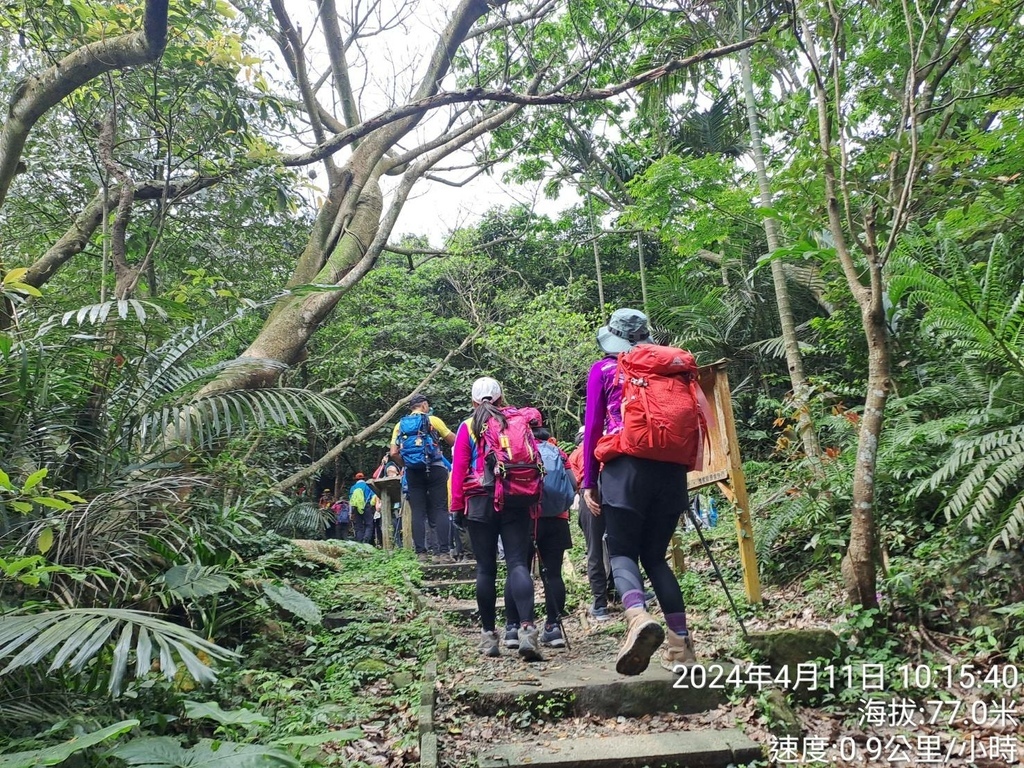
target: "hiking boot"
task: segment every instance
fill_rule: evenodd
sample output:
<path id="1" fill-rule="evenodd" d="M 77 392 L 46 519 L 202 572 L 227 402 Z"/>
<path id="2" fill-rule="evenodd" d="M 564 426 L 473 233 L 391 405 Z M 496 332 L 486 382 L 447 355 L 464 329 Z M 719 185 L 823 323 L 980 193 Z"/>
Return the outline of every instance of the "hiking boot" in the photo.
<path id="1" fill-rule="evenodd" d="M 611 615 L 606 607 L 593 607 L 588 611 L 588 615 L 594 620 L 598 622 L 604 622 L 612 619 Z"/>
<path id="2" fill-rule="evenodd" d="M 506 627 L 504 638 L 504 643 L 507 648 L 514 649 L 519 647 L 519 633 L 518 625 L 512 624 Z"/>
<path id="3" fill-rule="evenodd" d="M 658 622 L 642 607 L 634 607 L 625 610 L 628 625 L 626 638 L 616 660 L 616 671 L 620 674 L 633 676 L 641 674 L 648 666 L 652 654 L 658 649 L 665 637 L 664 631 Z"/>
<path id="4" fill-rule="evenodd" d="M 689 634 L 679 635 L 669 629 L 666 634 L 667 646 L 661 653 L 661 666 L 667 670 L 675 672 L 677 667 L 691 667 L 698 663 L 694 651 L 692 638 Z"/>
<path id="5" fill-rule="evenodd" d="M 444 553 L 437 556 L 436 561 L 441 564 L 453 564 L 457 561 L 448 553 Z"/>
<path id="6" fill-rule="evenodd" d="M 482 630 L 478 647 L 479 651 L 484 655 L 490 657 L 496 657 L 500 656 L 497 632 Z"/>
<path id="7" fill-rule="evenodd" d="M 518 638 L 519 642 L 518 653 L 520 657 L 529 662 L 538 661 L 543 661 L 543 658 L 539 651 L 538 629 L 533 625 L 527 627 L 523 627 L 518 630 Z"/>
<path id="8" fill-rule="evenodd" d="M 428 565 L 432 563 L 432 559 L 431 555 L 427 552 L 417 553 L 417 559 L 420 564 L 424 565 Z"/>
<path id="9" fill-rule="evenodd" d="M 545 629 L 540 635 L 540 641 L 541 645 L 557 648 L 564 647 L 566 644 L 559 624 L 545 624 Z"/>

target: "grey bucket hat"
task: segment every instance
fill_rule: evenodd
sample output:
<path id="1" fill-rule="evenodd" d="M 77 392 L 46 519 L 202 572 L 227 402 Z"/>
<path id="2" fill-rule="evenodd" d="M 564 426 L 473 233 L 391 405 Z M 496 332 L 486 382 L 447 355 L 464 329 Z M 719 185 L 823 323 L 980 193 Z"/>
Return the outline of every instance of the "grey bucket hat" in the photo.
<path id="1" fill-rule="evenodd" d="M 597 332 L 598 344 L 606 354 L 616 354 L 628 351 L 638 343 L 654 343 L 650 336 L 647 316 L 639 310 L 628 308 L 622 308 L 615 311 L 611 316 L 608 325 L 601 327 Z"/>

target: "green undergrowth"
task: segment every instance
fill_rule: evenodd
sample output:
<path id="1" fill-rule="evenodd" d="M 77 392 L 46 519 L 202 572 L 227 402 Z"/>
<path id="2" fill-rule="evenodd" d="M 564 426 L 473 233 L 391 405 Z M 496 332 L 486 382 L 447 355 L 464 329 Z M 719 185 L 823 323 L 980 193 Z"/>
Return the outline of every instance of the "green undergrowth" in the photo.
<path id="1" fill-rule="evenodd" d="M 418 694 L 416 685 L 424 662 L 433 655 L 434 647 L 427 619 L 417 608 L 410 587 L 409 574 L 419 574 L 415 562 L 405 551 L 391 555 L 376 551 L 344 558 L 340 572 L 323 571 L 306 578 L 300 586 L 326 615 L 330 630 L 270 619 L 262 632 L 243 648 L 244 665 L 221 677 L 214 695 L 226 709 L 253 707 L 268 719 L 268 724 L 252 735 L 262 741 L 312 737 L 341 729 L 340 739 L 302 752 L 307 765 L 357 765 L 336 751 L 337 745 L 369 731 L 385 734 L 393 749 L 403 751 L 416 745 L 416 733 L 410 724 Z"/>
<path id="2" fill-rule="evenodd" d="M 383 757 L 402 753 L 413 761 L 418 749 L 416 717 L 423 664 L 436 653 L 428 617 L 418 607 L 414 582 L 420 578 L 418 565 L 408 552 L 389 554 L 364 546 L 320 546 L 301 550 L 286 541 L 268 540 L 236 566 L 237 580 L 193 575 L 185 619 L 225 650 L 216 665 L 216 679 L 201 685 L 167 653 L 114 696 L 70 685 L 59 670 L 46 682 L 52 695 L 10 700 L 24 712 L 21 726 L 0 736 L 0 768 L 31 768 L 38 765 L 92 766 L 114 768 L 130 765 L 162 766 L 215 765 L 223 768 L 379 765 Z M 101 648 L 88 672 L 102 684 L 114 657 Z M 0 712 L 9 722 L 13 711 Z M 170 674 L 160 668 L 168 662 Z"/>

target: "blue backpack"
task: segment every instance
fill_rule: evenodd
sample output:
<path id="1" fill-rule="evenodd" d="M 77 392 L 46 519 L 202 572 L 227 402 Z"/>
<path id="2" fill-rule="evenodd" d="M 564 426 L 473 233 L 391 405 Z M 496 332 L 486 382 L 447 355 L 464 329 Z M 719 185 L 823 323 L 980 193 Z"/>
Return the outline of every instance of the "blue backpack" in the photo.
<path id="1" fill-rule="evenodd" d="M 541 502 L 541 517 L 555 517 L 565 512 L 570 508 L 575 497 L 575 493 L 561 454 L 558 448 L 550 443 L 544 441 L 537 444 L 543 460 L 545 470 Z"/>
<path id="2" fill-rule="evenodd" d="M 404 416 L 400 421 L 397 440 L 402 460 L 406 468 L 426 468 L 436 461 L 441 461 L 441 455 L 436 438 L 436 434 L 427 414 L 415 413 Z"/>

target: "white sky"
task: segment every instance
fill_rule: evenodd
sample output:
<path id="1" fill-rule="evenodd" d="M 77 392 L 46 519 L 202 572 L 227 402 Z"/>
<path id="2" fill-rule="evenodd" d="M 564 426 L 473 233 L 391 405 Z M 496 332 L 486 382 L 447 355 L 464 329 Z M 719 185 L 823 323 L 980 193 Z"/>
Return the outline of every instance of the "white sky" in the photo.
<path id="1" fill-rule="evenodd" d="M 366 57 L 374 62 L 368 69 L 365 58 L 350 49 L 349 66 L 363 118 L 388 108 L 393 101 L 404 101 L 421 72 L 423 60 L 432 49 L 446 17 L 445 4 L 439 0 L 381 0 L 382 15 L 388 17 L 402 7 L 414 8 L 398 27 L 360 42 Z M 553 216 L 573 203 L 576 196 L 569 194 L 556 201 L 548 200 L 541 191 L 542 184 L 518 185 L 504 183 L 500 178 L 506 167 L 493 170 L 492 174 L 477 176 L 464 186 L 456 187 L 425 179 L 418 182 L 403 209 L 390 239 L 395 243 L 405 234 L 426 235 L 434 246 L 441 246 L 449 233 L 459 228 L 474 224 L 490 209 L 523 204 L 533 207 L 537 212 Z M 316 0 L 289 0 L 288 11 L 306 39 L 313 63 L 312 80 L 330 67 L 316 20 Z M 466 165 L 473 160 L 469 152 L 447 157 L 442 164 L 446 166 Z M 444 117 L 439 114 L 436 120 L 424 119 L 415 133 L 421 138 L 431 135 L 429 129 Z M 454 180 L 464 180 L 471 172 L 466 170 L 444 175 Z M 339 13 L 344 16 L 348 11 L 348 3 L 338 0 Z M 328 85 L 320 90 L 320 99 L 326 102 L 330 95 Z M 415 145 L 411 136 L 402 144 L 407 147 Z M 450 78 L 443 87 L 456 87 Z M 323 180 L 322 169 L 317 169 L 318 180 Z M 275 76 L 283 81 L 283 71 Z"/>

